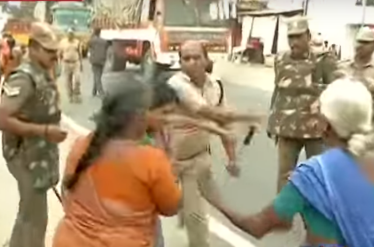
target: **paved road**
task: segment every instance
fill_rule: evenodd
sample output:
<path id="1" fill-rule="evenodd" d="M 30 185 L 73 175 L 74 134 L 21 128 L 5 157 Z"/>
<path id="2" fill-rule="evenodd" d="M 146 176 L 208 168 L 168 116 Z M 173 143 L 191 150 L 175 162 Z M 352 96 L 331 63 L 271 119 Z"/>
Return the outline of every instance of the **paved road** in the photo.
<path id="1" fill-rule="evenodd" d="M 214 164 L 213 169 L 222 191 L 228 204 L 244 214 L 254 213 L 266 205 L 274 198 L 276 191 L 276 175 L 277 171 L 276 160 L 276 154 L 274 144 L 262 133 L 255 137 L 252 145 L 244 149 L 240 156 L 240 162 L 243 171 L 242 176 L 238 179 L 229 178 L 223 167 L 225 160 L 223 149 L 217 140 L 213 140 L 213 158 Z M 267 110 L 273 78 L 271 69 L 259 67 L 239 66 L 220 62 L 217 66 L 217 72 L 225 82 L 225 87 L 229 101 L 232 105 L 241 110 L 258 109 Z M 295 230 L 288 234 L 271 234 L 260 241 L 253 239 L 235 229 L 218 213 L 210 208 L 210 215 L 223 224 L 221 225 L 211 221 L 212 241 L 212 247 L 229 247 L 233 246 L 242 247 L 295 247 L 299 246 L 302 232 Z M 88 129 L 94 127 L 89 119 L 100 105 L 100 99 L 90 97 L 91 91 L 92 73 L 86 63 L 85 72 L 82 76 L 83 103 L 79 105 L 69 104 L 64 93 L 62 80 L 58 81 L 62 90 L 62 107 L 65 113 L 80 125 Z M 0 193 L 8 200 L 2 205 L 7 210 L 0 210 L 0 245 L 9 235 L 16 210 L 17 198 L 15 183 L 6 170 L 5 163 L 0 165 L 0 181 L 4 185 L 0 187 Z M 175 228 L 176 224 L 175 218 L 171 218 L 163 221 L 164 231 L 168 247 L 183 247 L 187 246 L 184 232 Z M 50 213 L 49 237 L 53 232 L 54 228 L 62 214 L 60 206 L 51 193 L 50 200 L 51 205 Z M 73 131 L 69 139 L 61 147 L 62 153 L 66 153 L 75 135 Z M 238 128 L 238 137 L 245 135 L 244 128 Z M 46 240 L 50 241 L 50 237 Z"/>
<path id="2" fill-rule="evenodd" d="M 238 179 L 230 179 L 224 170 L 223 165 L 225 158 L 223 150 L 217 139 L 213 141 L 213 149 L 214 171 L 228 203 L 233 207 L 244 213 L 253 213 L 259 210 L 274 198 L 276 190 L 276 175 L 277 171 L 275 146 L 272 141 L 268 139 L 264 133 L 262 133 L 255 137 L 254 142 L 251 146 L 244 149 L 240 156 L 240 163 L 243 168 L 242 176 Z M 225 62 L 217 63 L 216 70 L 216 74 L 220 76 L 224 81 L 228 99 L 231 104 L 240 110 L 259 109 L 267 110 L 271 96 L 271 92 L 273 85 L 273 76 L 272 69 L 263 67 L 251 67 L 248 65 L 236 65 Z M 92 122 L 88 119 L 100 105 L 100 99 L 90 97 L 91 89 L 92 75 L 88 66 L 83 76 L 83 88 L 84 102 L 80 106 L 63 103 L 63 107 L 66 113 L 81 125 L 87 128 L 92 128 Z M 238 232 L 238 234 L 249 240 L 257 246 L 262 247 L 292 247 L 298 245 L 301 231 L 293 231 L 292 234 L 271 234 L 260 241 L 256 241 Z M 211 214 L 233 230 L 224 218 L 213 210 L 211 210 Z M 245 136 L 245 128 L 238 128 L 238 136 Z M 211 246 L 219 246 L 220 241 Z M 67 98 L 62 97 L 65 103 Z M 240 246 L 236 243 L 231 246 Z"/>

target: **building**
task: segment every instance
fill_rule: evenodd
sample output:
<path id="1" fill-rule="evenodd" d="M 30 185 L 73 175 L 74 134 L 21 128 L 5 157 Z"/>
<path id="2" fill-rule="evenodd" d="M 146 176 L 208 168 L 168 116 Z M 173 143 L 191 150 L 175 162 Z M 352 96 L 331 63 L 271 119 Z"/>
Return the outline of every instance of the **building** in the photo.
<path id="1" fill-rule="evenodd" d="M 347 59 L 353 57 L 354 47 L 354 38 L 359 28 L 363 25 L 374 26 L 374 0 L 366 0 L 367 7 L 363 8 L 362 4 L 363 0 L 346 0 L 342 1 L 330 0 L 309 0 L 308 11 L 307 15 L 310 17 L 310 25 L 311 31 L 315 33 L 320 32 L 325 40 L 329 40 L 329 44 L 335 44 L 341 47 L 342 57 L 343 59 Z M 269 5 L 276 6 L 274 5 L 283 6 L 290 5 L 292 4 L 302 6 L 303 2 L 302 0 L 269 0 Z"/>

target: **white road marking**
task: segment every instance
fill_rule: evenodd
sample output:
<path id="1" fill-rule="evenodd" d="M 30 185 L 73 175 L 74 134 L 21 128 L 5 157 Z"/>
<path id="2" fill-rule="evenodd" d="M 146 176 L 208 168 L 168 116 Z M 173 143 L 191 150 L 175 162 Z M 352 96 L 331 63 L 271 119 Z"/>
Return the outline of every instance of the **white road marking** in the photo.
<path id="1" fill-rule="evenodd" d="M 209 216 L 209 228 L 211 232 L 224 241 L 230 244 L 235 247 L 256 247 L 255 245 L 243 237 L 233 231 L 213 217 Z M 67 125 L 74 131 L 80 134 L 84 135 L 89 133 L 89 130 L 80 125 L 75 121 L 69 117 L 63 114 L 62 117 L 62 121 Z"/>

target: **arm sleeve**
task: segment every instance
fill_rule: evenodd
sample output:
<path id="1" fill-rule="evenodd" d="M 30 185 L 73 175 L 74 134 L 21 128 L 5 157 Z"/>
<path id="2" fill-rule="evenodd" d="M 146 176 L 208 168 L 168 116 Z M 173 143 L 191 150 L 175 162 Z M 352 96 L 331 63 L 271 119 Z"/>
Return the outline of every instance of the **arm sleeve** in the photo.
<path id="1" fill-rule="evenodd" d="M 19 113 L 19 111 L 24 105 L 32 95 L 34 91 L 34 87 L 33 83 L 30 78 L 26 75 L 20 74 L 15 74 L 10 77 L 4 84 L 2 90 L 1 107 L 6 109 L 13 114 Z"/>
<path id="2" fill-rule="evenodd" d="M 180 78 L 174 76 L 174 77 L 170 78 L 168 82 L 169 85 L 175 90 L 179 100 L 182 105 L 192 111 L 195 112 L 199 111 L 202 107 L 207 106 L 207 104 L 204 98 L 200 95 L 198 93 L 189 83 L 184 81 Z"/>
<path id="3" fill-rule="evenodd" d="M 324 71 L 323 72 L 323 82 L 324 84 L 328 84 L 335 80 L 336 79 L 336 75 L 338 68 L 338 63 L 336 58 L 330 54 L 326 54 L 324 58 L 322 67 Z"/>
<path id="4" fill-rule="evenodd" d="M 173 174 L 171 164 L 166 155 L 163 151 L 157 149 L 155 152 L 155 156 L 153 159 L 155 164 L 151 164 L 154 168 L 154 172 L 151 187 L 151 191 L 155 204 L 156 204 L 160 214 L 167 216 L 171 216 L 177 213 L 180 203 L 181 197 L 181 193 L 177 183 L 176 182 L 176 178 Z"/>
<path id="5" fill-rule="evenodd" d="M 270 109 L 272 109 L 274 105 L 276 97 L 277 97 L 278 91 L 278 72 L 277 65 L 278 55 L 274 58 L 274 88 L 271 99 L 270 105 Z"/>
<path id="6" fill-rule="evenodd" d="M 305 200 L 301 194 L 299 192 L 295 186 L 290 183 L 286 184 L 273 202 L 273 207 L 275 212 L 280 219 L 290 222 L 292 221 L 294 216 L 298 213 L 300 213 L 304 210 L 305 206 Z"/>

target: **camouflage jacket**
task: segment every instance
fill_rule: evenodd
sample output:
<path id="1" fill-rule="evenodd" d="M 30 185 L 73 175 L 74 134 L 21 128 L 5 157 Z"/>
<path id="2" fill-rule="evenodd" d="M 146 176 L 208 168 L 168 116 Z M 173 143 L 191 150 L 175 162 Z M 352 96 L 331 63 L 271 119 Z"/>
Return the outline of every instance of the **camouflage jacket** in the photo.
<path id="1" fill-rule="evenodd" d="M 47 189 L 57 184 L 59 179 L 59 152 L 57 144 L 49 142 L 44 138 L 39 136 L 27 137 L 21 137 L 8 132 L 3 132 L 2 138 L 3 140 L 3 153 L 4 157 L 8 163 L 18 162 L 27 167 L 32 175 L 34 182 L 34 187 L 40 189 Z M 53 124 L 58 125 L 61 117 L 61 112 L 58 105 L 58 94 L 56 86 L 53 80 L 49 77 L 47 73 L 29 62 L 24 62 L 7 78 L 11 85 L 11 80 L 15 80 L 21 76 L 25 79 L 25 73 L 27 78 L 32 81 L 34 88 L 32 95 L 21 109 L 17 116 L 22 121 L 40 124 Z"/>
<path id="2" fill-rule="evenodd" d="M 321 53 L 311 52 L 308 58 L 301 60 L 296 60 L 292 59 L 290 51 L 282 54 L 277 55 L 275 59 L 275 88 L 272 98 L 268 127 L 268 132 L 277 136 L 293 138 L 320 138 L 321 134 L 317 127 L 318 119 L 318 99 L 320 94 L 327 84 L 334 80 L 334 72 L 337 68 L 336 59 L 328 53 Z"/>

